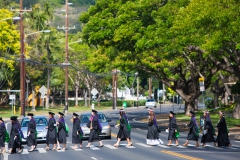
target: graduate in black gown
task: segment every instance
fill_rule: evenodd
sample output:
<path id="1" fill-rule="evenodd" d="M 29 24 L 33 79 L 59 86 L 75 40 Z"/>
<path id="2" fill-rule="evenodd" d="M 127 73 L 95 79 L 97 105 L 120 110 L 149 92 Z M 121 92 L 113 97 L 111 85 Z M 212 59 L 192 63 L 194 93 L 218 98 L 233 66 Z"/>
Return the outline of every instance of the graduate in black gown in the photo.
<path id="1" fill-rule="evenodd" d="M 10 118 L 12 125 L 10 133 L 10 139 L 8 144 L 9 152 L 10 154 L 15 153 L 13 152 L 17 150 L 15 149 L 18 149 L 18 153 L 22 153 L 23 149 L 23 147 L 21 145 L 21 139 L 19 129 L 19 124 L 17 122 L 17 117 L 15 116 L 13 116 Z"/>
<path id="2" fill-rule="evenodd" d="M 168 144 L 166 145 L 171 146 L 172 140 L 175 140 L 176 144 L 177 147 L 179 145 L 178 140 L 178 138 L 176 136 L 177 129 L 178 129 L 176 121 L 175 114 L 173 111 L 170 111 L 169 116 L 169 125 L 168 129 L 169 133 L 168 138 Z"/>
<path id="3" fill-rule="evenodd" d="M 190 114 L 189 114 L 191 118 L 191 120 L 189 124 L 186 124 L 187 127 L 188 125 L 189 130 L 188 137 L 187 135 L 187 140 L 183 145 L 183 146 L 187 146 L 189 141 L 189 140 L 193 140 L 196 141 L 196 145 L 194 146 L 199 147 L 198 139 L 199 137 L 198 125 L 196 120 L 195 117 L 195 112 L 191 111 L 190 110 Z"/>
<path id="4" fill-rule="evenodd" d="M 57 142 L 57 134 L 56 125 L 56 121 L 54 117 L 55 114 L 51 112 L 49 112 L 49 119 L 48 126 L 45 128 L 48 129 L 46 138 L 46 142 L 47 146 L 46 146 L 45 150 L 49 150 L 50 148 L 49 149 L 49 144 L 52 144 L 53 145 L 53 149 L 51 150 L 57 150 L 56 146 Z"/>
<path id="5" fill-rule="evenodd" d="M 204 114 L 204 120 L 203 133 L 202 140 L 201 138 L 202 147 L 205 147 L 207 142 L 214 142 L 215 144 L 214 131 L 213 126 L 211 120 L 209 112 L 205 111 Z"/>
<path id="6" fill-rule="evenodd" d="M 148 145 L 152 145 L 151 146 L 160 144 L 159 138 L 158 127 L 156 119 L 154 114 L 154 110 L 150 108 L 151 109 L 148 109 L 149 114 L 148 121 L 148 129 L 146 142 Z"/>
<path id="7" fill-rule="evenodd" d="M 80 136 L 81 135 L 83 135 L 83 132 L 81 128 L 80 123 L 79 115 L 75 113 L 73 113 L 73 120 L 72 135 L 72 144 L 74 144 L 74 149 L 78 149 L 78 144 L 80 144 L 80 148 L 82 148 L 82 140 Z"/>
<path id="8" fill-rule="evenodd" d="M 3 120 L 1 116 L 0 118 L 0 153 L 4 154 L 5 152 L 6 154 L 5 143 L 5 136 L 6 128 Z"/>
<path id="9" fill-rule="evenodd" d="M 33 117 L 34 115 L 31 113 L 26 114 L 28 115 L 28 117 L 30 120 L 28 124 L 27 139 L 27 145 L 32 147 L 31 148 L 29 151 L 29 152 L 33 152 L 37 145 L 36 136 L 36 123 Z"/>
<path id="10" fill-rule="evenodd" d="M 59 113 L 59 119 L 57 123 L 58 129 L 58 134 L 57 132 L 58 140 L 59 144 L 63 144 L 63 146 L 62 150 L 66 151 L 64 150 L 66 150 L 67 137 L 66 124 L 65 126 L 64 114 L 60 112 Z"/>
<path id="11" fill-rule="evenodd" d="M 127 143 L 127 147 L 132 146 L 132 144 L 130 136 L 131 131 L 130 128 L 127 127 L 128 123 L 129 125 L 128 119 L 126 115 L 124 110 L 122 109 L 120 109 L 119 112 L 119 124 L 115 126 L 118 126 L 119 128 L 119 130 L 117 136 L 117 140 L 116 144 L 113 145 L 116 147 L 118 147 L 121 140 L 127 140 L 128 144 Z"/>
<path id="12" fill-rule="evenodd" d="M 90 128 L 90 132 L 88 144 L 86 147 L 86 148 L 90 148 L 91 143 L 95 141 L 99 141 L 100 145 L 100 147 L 104 147 L 103 146 L 102 142 L 99 136 L 100 133 L 102 129 L 102 127 L 100 123 L 100 121 L 98 117 L 97 112 L 96 110 L 92 110 L 92 116 L 91 116 L 89 121 L 87 125 L 88 128 Z"/>
<path id="13" fill-rule="evenodd" d="M 224 115 L 224 113 L 220 111 L 219 113 L 220 117 L 220 118 L 217 125 L 218 133 L 216 141 L 217 142 L 217 146 L 219 147 L 224 146 L 231 147 L 231 145 L 228 135 L 227 127 L 226 122 Z"/>

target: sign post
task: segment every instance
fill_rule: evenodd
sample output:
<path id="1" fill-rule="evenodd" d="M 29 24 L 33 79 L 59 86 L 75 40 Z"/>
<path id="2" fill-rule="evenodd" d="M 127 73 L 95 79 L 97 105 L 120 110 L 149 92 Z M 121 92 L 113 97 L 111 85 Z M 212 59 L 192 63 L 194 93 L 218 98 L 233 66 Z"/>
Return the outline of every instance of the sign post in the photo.
<path id="1" fill-rule="evenodd" d="M 95 96 L 99 93 L 98 92 L 96 88 L 93 88 L 91 92 L 91 95 L 92 93 L 93 97 L 97 97 Z M 92 104 L 92 109 L 94 109 L 94 104 Z"/>
<path id="2" fill-rule="evenodd" d="M 41 93 L 42 102 L 43 108 L 43 112 L 44 110 L 44 101 L 45 95 L 46 95 L 48 91 L 46 87 L 43 85 L 39 90 L 40 94 Z"/>
<path id="3" fill-rule="evenodd" d="M 199 84 L 201 93 L 202 91 L 202 96 L 203 108 L 205 108 L 204 100 L 204 96 L 203 92 L 205 91 L 204 80 L 204 78 L 202 77 L 200 78 L 199 79 Z"/>
<path id="4" fill-rule="evenodd" d="M 9 95 L 9 99 L 13 100 L 12 101 L 11 103 L 12 107 L 12 117 L 13 115 L 13 102 L 16 98 L 16 96 L 14 95 Z"/>

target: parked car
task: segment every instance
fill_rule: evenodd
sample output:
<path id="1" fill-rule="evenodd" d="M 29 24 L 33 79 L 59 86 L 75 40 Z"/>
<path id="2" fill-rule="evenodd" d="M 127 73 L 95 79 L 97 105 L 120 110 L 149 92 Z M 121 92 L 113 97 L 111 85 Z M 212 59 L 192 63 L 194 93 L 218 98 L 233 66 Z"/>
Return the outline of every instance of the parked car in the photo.
<path id="1" fill-rule="evenodd" d="M 154 99 L 147 99 L 146 104 L 145 102 L 145 107 L 148 108 L 148 107 L 152 108 L 152 107 L 156 108 L 156 103 Z"/>
<path id="2" fill-rule="evenodd" d="M 111 125 L 110 127 L 109 122 L 111 122 L 111 119 L 106 118 L 106 117 L 103 113 L 99 112 L 98 111 L 98 115 L 100 122 L 100 123 L 102 126 L 102 131 L 100 135 L 100 137 L 102 137 L 106 138 L 111 139 Z M 88 138 L 90 133 L 90 129 L 86 126 L 89 121 L 90 117 L 91 117 L 91 113 L 90 112 L 88 113 L 84 113 L 80 115 L 80 119 L 81 121 L 80 125 L 82 128 L 84 134 L 83 135 L 84 138 Z"/>
<path id="3" fill-rule="evenodd" d="M 48 126 L 48 122 L 47 119 L 43 116 L 34 116 L 34 118 L 36 122 L 36 129 L 38 133 L 37 137 L 37 141 L 46 141 L 47 129 L 44 129 Z M 26 142 L 27 134 L 28 124 L 30 120 L 28 117 L 24 117 L 21 122 L 21 127 L 24 137 L 22 140 L 24 142 Z"/>

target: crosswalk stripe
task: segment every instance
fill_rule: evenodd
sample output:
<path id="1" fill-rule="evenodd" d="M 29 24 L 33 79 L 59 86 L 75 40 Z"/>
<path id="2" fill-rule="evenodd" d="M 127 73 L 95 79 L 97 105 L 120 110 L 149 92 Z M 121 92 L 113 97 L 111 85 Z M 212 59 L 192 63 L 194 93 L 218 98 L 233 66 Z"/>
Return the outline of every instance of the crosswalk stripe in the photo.
<path id="1" fill-rule="evenodd" d="M 28 150 L 27 149 L 23 149 L 23 152 L 20 154 L 29 154 Z"/>
<path id="2" fill-rule="evenodd" d="M 73 150 L 78 151 L 82 151 L 82 149 L 81 148 L 75 149 L 74 146 L 70 146 Z"/>
<path id="3" fill-rule="evenodd" d="M 138 145 L 149 148 L 149 147 L 153 147 L 142 143 L 135 143 Z"/>
<path id="4" fill-rule="evenodd" d="M 118 148 L 108 144 L 104 145 L 104 147 L 106 147 L 110 149 L 118 149 Z"/>
<path id="5" fill-rule="evenodd" d="M 38 153 L 47 153 L 47 151 L 43 148 L 38 148 L 36 149 L 40 152 Z"/>
<path id="6" fill-rule="evenodd" d="M 180 146 L 176 146 L 176 147 L 181 148 L 187 148 L 187 147 L 179 145 Z"/>
<path id="7" fill-rule="evenodd" d="M 164 148 L 172 148 L 164 145 L 158 144 L 157 146 Z"/>
<path id="8" fill-rule="evenodd" d="M 137 147 L 131 146 L 127 147 L 127 144 L 119 144 L 120 146 L 124 146 L 128 148 L 135 148 Z"/>
<path id="9" fill-rule="evenodd" d="M 93 145 L 90 145 L 90 149 L 95 150 L 101 150 L 99 148 Z"/>
<path id="10" fill-rule="evenodd" d="M 57 150 L 57 152 L 65 152 L 65 150 Z"/>

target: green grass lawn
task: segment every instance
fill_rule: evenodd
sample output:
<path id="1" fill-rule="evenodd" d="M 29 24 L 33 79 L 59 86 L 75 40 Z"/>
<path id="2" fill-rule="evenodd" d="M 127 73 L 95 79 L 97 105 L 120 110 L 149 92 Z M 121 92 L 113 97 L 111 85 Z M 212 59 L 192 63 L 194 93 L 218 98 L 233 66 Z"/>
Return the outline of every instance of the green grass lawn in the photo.
<path id="1" fill-rule="evenodd" d="M 240 121 L 239 119 L 235 119 L 228 117 L 224 117 L 226 118 L 226 122 L 229 128 L 230 127 L 240 126 Z M 184 113 L 179 113 L 181 114 L 177 114 L 176 119 L 177 117 L 177 120 L 189 122 L 187 121 L 190 121 L 190 117 L 185 115 Z M 219 114 L 210 114 L 211 119 L 214 126 L 216 126 L 219 120 Z M 203 112 L 197 112 L 196 115 L 196 119 L 199 124 L 200 122 L 200 116 L 204 115 L 203 114 Z"/>
<path id="2" fill-rule="evenodd" d="M 33 112 L 31 111 L 32 107 L 29 107 L 29 112 L 34 113 L 36 115 L 47 115 L 49 111 L 50 111 L 56 114 L 56 113 L 61 112 L 63 111 L 64 107 L 58 107 L 46 109 L 45 107 L 43 110 L 43 107 L 36 107 L 36 112 Z M 16 114 L 13 114 L 11 106 L 7 107 L 7 106 L 5 107 L 0 107 L 0 117 L 7 118 L 11 117 L 12 115 L 18 116 L 20 115 L 19 108 L 20 107 L 16 107 Z M 84 107 L 80 106 L 82 107 L 69 107 L 68 109 L 68 113 L 79 112 L 84 112 L 91 111 L 91 107 Z M 96 106 L 95 105 L 95 109 L 99 111 L 104 110 L 111 110 L 112 108 L 113 107 L 98 106 L 100 107 Z M 28 113 L 28 107 L 25 108 L 26 114 Z"/>

